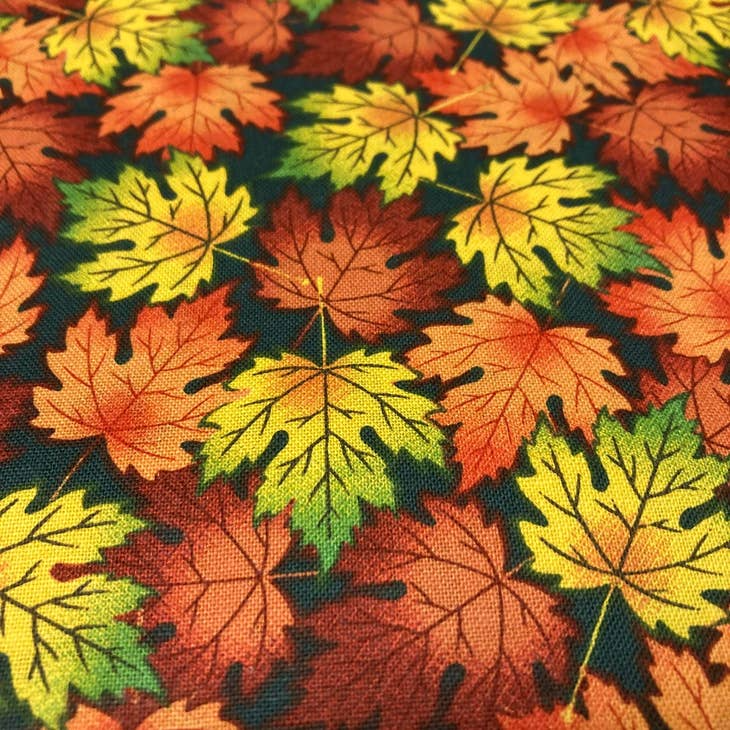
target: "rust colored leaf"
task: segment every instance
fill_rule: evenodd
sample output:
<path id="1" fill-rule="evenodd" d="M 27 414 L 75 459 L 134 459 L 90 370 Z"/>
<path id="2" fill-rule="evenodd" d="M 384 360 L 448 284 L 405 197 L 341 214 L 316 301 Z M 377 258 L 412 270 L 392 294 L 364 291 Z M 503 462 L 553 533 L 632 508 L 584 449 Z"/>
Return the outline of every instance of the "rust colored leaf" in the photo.
<path id="1" fill-rule="evenodd" d="M 277 130 L 281 128 L 282 111 L 274 105 L 280 96 L 258 85 L 267 80 L 265 76 L 247 66 L 220 66 L 206 68 L 198 72 L 183 67 L 165 66 L 158 75 L 142 73 L 131 76 L 126 85 L 134 88 L 110 99 L 111 110 L 105 113 L 101 119 L 101 131 L 103 135 L 122 131 L 130 126 L 141 127 L 154 115 L 162 111 L 165 115 L 146 126 L 136 146 L 137 155 L 152 152 L 172 146 L 191 154 L 199 154 L 206 159 L 213 158 L 214 148 L 241 152 L 242 144 L 235 127 L 221 115 L 224 110 L 229 110 L 241 124 L 252 124 L 260 128 Z"/>
<path id="2" fill-rule="evenodd" d="M 604 370 L 622 375 L 625 369 L 612 351 L 609 339 L 593 337 L 585 327 L 554 327 L 543 329 L 528 311 L 515 302 L 507 306 L 493 296 L 484 301 L 456 308 L 456 313 L 472 321 L 464 325 L 437 325 L 423 330 L 431 341 L 410 351 L 406 356 L 408 363 L 428 377 L 438 376 L 444 381 L 459 378 L 474 368 L 481 368 L 480 379 L 449 389 L 443 401 L 445 411 L 433 417 L 443 425 L 460 425 L 454 437 L 457 459 L 463 466 L 461 490 L 471 489 L 485 477 L 494 477 L 502 469 L 512 465 L 522 441 L 533 432 L 539 413 L 547 410 L 547 400 L 552 394 L 561 398 L 565 417 L 572 428 L 580 428 L 588 435 L 598 412 L 604 407 L 611 411 L 629 407 L 628 400 L 604 378 Z"/>
<path id="3" fill-rule="evenodd" d="M 227 289 L 220 289 L 210 294 L 179 305 L 172 317 L 160 307 L 143 309 L 130 333 L 132 352 L 131 358 L 122 364 L 117 361 L 118 334 L 108 334 L 106 322 L 91 309 L 66 332 L 66 349 L 48 354 L 48 365 L 60 382 L 60 389 L 36 387 L 33 401 L 40 415 L 32 422 L 35 426 L 52 430 L 51 438 L 69 440 L 103 437 L 112 460 L 122 472 L 132 465 L 145 479 L 153 479 L 159 471 L 180 469 L 191 463 L 191 455 L 181 447 L 184 442 L 204 440 L 211 431 L 199 425 L 204 416 L 232 398 L 220 384 L 209 385 L 189 394 L 185 388 L 194 380 L 215 374 L 246 351 L 250 341 L 235 337 L 221 339 L 229 326 L 230 309 L 225 303 Z"/>
<path id="4" fill-rule="evenodd" d="M 537 705 L 539 695 L 533 679 L 533 665 L 540 661 L 557 682 L 565 679 L 569 661 L 565 642 L 574 632 L 572 624 L 557 613 L 555 600 L 544 590 L 506 572 L 504 541 L 498 525 L 485 526 L 476 505 L 463 509 L 435 500 L 429 507 L 435 521 L 432 527 L 403 516 L 382 515 L 374 526 L 361 532 L 356 547 L 346 549 L 341 568 L 354 574 L 355 585 L 405 583 L 405 594 L 397 600 L 381 600 L 362 593 L 322 609 L 307 621 L 319 637 L 335 645 L 314 660 L 313 674 L 306 680 L 306 695 L 294 712 L 294 721 L 324 721 L 326 728 L 357 727 L 378 710 L 382 728 L 423 727 L 435 709 L 442 674 L 450 664 L 462 664 L 466 676 L 458 688 L 447 719 L 458 727 L 493 727 L 496 712 L 525 714 Z"/>
<path id="5" fill-rule="evenodd" d="M 313 76 L 340 74 L 346 83 L 355 84 L 382 68 L 382 74 L 388 82 L 416 83 L 415 73 L 432 68 L 438 57 L 448 62 L 452 58 L 457 43 L 448 32 L 422 21 L 418 5 L 404 0 L 343 0 L 322 14 L 319 18 L 326 28 L 303 35 L 306 46 L 292 71 Z"/>
<path id="6" fill-rule="evenodd" d="M 312 210 L 308 201 L 290 190 L 272 212 L 272 228 L 261 233 L 263 247 L 277 259 L 277 267 L 255 267 L 261 296 L 276 300 L 281 307 L 291 309 L 317 308 L 319 301 L 317 282 L 320 282 L 324 304 L 333 323 L 347 335 L 357 334 L 370 341 L 375 341 L 383 334 L 406 331 L 410 324 L 397 314 L 404 310 L 424 311 L 444 306 L 445 300 L 438 294 L 460 283 L 461 271 L 456 259 L 449 254 L 426 255 L 422 249 L 438 228 L 439 220 L 432 217 L 417 217 L 418 203 L 412 198 L 401 198 L 383 207 L 381 192 L 371 189 L 361 196 L 352 189 L 346 189 L 333 195 L 327 217 L 334 234 L 330 242 L 322 241 L 323 214 Z M 399 265 L 392 265 L 391 258 L 407 256 Z"/>
<path id="7" fill-rule="evenodd" d="M 7 435 L 16 428 L 23 426 L 29 419 L 32 408 L 32 385 L 13 379 L 0 380 L 0 462 L 10 460 L 23 451 L 23 441 L 11 441 Z"/>

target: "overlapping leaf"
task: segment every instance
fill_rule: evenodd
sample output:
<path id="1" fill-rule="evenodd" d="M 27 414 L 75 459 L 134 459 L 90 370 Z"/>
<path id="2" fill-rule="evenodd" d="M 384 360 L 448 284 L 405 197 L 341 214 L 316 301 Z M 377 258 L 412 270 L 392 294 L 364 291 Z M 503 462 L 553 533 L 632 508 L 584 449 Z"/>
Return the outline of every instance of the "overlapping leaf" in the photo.
<path id="1" fill-rule="evenodd" d="M 236 730 L 236 725 L 220 718 L 221 703 L 209 703 L 188 710 L 186 701 L 182 700 L 159 709 L 150 714 L 140 723 L 135 726 L 135 730 Z M 125 730 L 126 726 L 107 714 L 89 706 L 81 704 L 78 708 L 74 716 L 66 725 L 67 730 Z"/>
<path id="2" fill-rule="evenodd" d="M 227 291 L 221 290 L 207 296 L 200 296 L 192 303 L 181 303 L 171 318 L 160 308 L 143 310 L 131 331 L 132 355 L 123 363 L 117 362 L 118 334 L 108 334 L 106 322 L 91 310 L 66 331 L 66 349 L 48 354 L 48 365 L 61 384 L 59 389 L 40 387 L 35 388 L 34 401 L 39 414 L 33 422 L 37 428 L 52 429 L 52 438 L 67 440 L 104 438 L 111 460 L 123 471 L 132 466 L 145 478 L 152 479 L 162 470 L 178 470 L 191 462 L 190 454 L 181 447 L 184 442 L 202 440 L 211 432 L 198 425 L 205 415 L 232 397 L 219 385 L 209 385 L 191 393 L 186 391 L 192 381 L 215 374 L 245 352 L 249 343 L 241 338 L 222 338 L 229 325 L 230 310 L 224 302 Z"/>

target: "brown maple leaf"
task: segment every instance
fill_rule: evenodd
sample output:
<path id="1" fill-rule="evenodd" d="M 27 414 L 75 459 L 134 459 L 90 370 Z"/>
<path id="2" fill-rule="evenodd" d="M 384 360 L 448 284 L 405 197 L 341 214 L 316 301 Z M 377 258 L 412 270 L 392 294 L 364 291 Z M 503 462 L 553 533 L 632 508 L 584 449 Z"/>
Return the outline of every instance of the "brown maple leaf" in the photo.
<path id="1" fill-rule="evenodd" d="M 315 76 L 340 74 L 347 84 L 354 84 L 370 76 L 380 68 L 387 82 L 416 83 L 415 73 L 434 67 L 437 56 L 448 62 L 453 56 L 457 43 L 447 31 L 423 22 L 418 5 L 402 0 L 344 0 L 324 12 L 319 18 L 326 28 L 303 35 L 302 39 L 306 45 L 292 70 L 295 73 Z"/>
<path id="2" fill-rule="evenodd" d="M 110 110 L 101 117 L 101 135 L 120 132 L 130 126 L 142 127 L 149 119 L 160 112 L 164 112 L 164 116 L 151 122 L 144 130 L 136 146 L 137 155 L 164 149 L 166 156 L 168 145 L 211 160 L 215 148 L 241 152 L 242 144 L 235 127 L 223 117 L 222 112 L 227 109 L 242 124 L 253 124 L 259 128 L 277 130 L 281 128 L 282 112 L 275 104 L 280 95 L 257 85 L 267 81 L 265 76 L 247 66 L 232 67 L 223 65 L 203 69 L 197 72 L 183 67 L 167 66 L 157 75 L 142 73 L 130 77 L 125 84 L 133 90 L 112 97 L 109 102 Z"/>
<path id="3" fill-rule="evenodd" d="M 35 263 L 36 256 L 21 237 L 17 237 L 11 245 L 0 250 L 0 356 L 6 353 L 10 347 L 24 343 L 29 339 L 29 330 L 36 322 L 42 310 L 40 306 L 27 306 L 27 302 L 35 295 L 44 281 L 44 276 L 32 276 L 31 271 Z"/>
<path id="4" fill-rule="evenodd" d="M 32 410 L 32 399 L 33 385 L 14 379 L 3 379 L 0 383 L 0 462 L 14 458 L 23 451 L 28 438 L 14 440 L 7 437 L 12 431 L 25 425 Z"/>
<path id="5" fill-rule="evenodd" d="M 533 665 L 540 661 L 556 681 L 564 680 L 570 663 L 565 641 L 575 633 L 572 624 L 556 612 L 557 602 L 544 590 L 505 571 L 505 545 L 498 525 L 485 526 L 475 504 L 462 509 L 445 502 L 431 502 L 429 508 L 435 521 L 431 527 L 406 516 L 381 515 L 375 525 L 360 532 L 357 547 L 346 547 L 341 563 L 342 571 L 353 572 L 356 595 L 322 609 L 307 620 L 317 636 L 335 645 L 314 660 L 313 674 L 306 679 L 304 700 L 293 712 L 294 721 L 324 721 L 325 727 L 358 726 L 378 710 L 382 728 L 421 728 L 435 710 L 443 670 L 454 663 L 462 664 L 466 674 L 456 693 L 447 719 L 462 727 L 491 727 L 497 712 L 525 714 L 538 704 L 538 692 L 533 677 Z M 358 589 L 370 584 L 389 584 L 404 583 L 406 593 L 396 600 L 379 600 Z"/>
<path id="6" fill-rule="evenodd" d="M 633 207 L 638 217 L 622 228 L 637 235 L 642 242 L 650 246 L 650 253 L 668 269 L 669 279 L 666 286 L 658 286 L 646 281 L 612 282 L 603 298 L 612 312 L 635 320 L 634 331 L 643 336 L 676 335 L 677 340 L 672 349 L 677 353 L 690 357 L 705 356 L 713 363 L 719 361 L 730 345 L 730 266 L 725 258 L 718 258 L 711 254 L 707 233 L 687 206 L 680 205 L 668 220 L 659 209 L 638 205 Z M 727 219 L 724 231 L 718 234 L 719 245 L 730 254 L 730 219 Z"/>
<path id="7" fill-rule="evenodd" d="M 218 0 L 213 2 L 201 3 L 187 12 L 186 16 L 207 26 L 201 32 L 201 36 L 208 42 L 211 55 L 220 63 L 240 64 L 248 63 L 257 58 L 267 64 L 292 48 L 293 35 L 284 22 L 291 9 L 287 0 Z"/>
<path id="8" fill-rule="evenodd" d="M 66 349 L 48 354 L 48 365 L 60 382 L 60 388 L 35 387 L 34 402 L 39 414 L 32 423 L 37 427 L 52 430 L 51 438 L 69 440 L 104 437 L 111 460 L 123 471 L 132 465 L 145 479 L 153 479 L 159 471 L 180 469 L 191 463 L 191 455 L 181 447 L 184 442 L 204 440 L 211 430 L 200 426 L 202 418 L 234 396 L 219 384 L 209 385 L 190 393 L 185 389 L 192 381 L 213 375 L 244 354 L 251 341 L 235 337 L 221 339 L 228 328 L 231 309 L 225 304 L 226 288 L 179 305 L 172 317 L 161 307 L 143 309 L 130 333 L 133 355 L 124 363 L 117 362 L 118 335 L 108 334 L 106 322 L 91 310 L 66 331 Z"/>
<path id="9" fill-rule="evenodd" d="M 645 43 L 629 32 L 626 26 L 627 15 L 631 8 L 628 3 L 620 3 L 604 10 L 596 5 L 589 5 L 586 15 L 575 23 L 574 30 L 568 33 L 556 36 L 551 43 L 540 50 L 540 57 L 552 60 L 560 69 L 570 66 L 574 75 L 585 85 L 590 85 L 604 95 L 626 98 L 631 97 L 631 85 L 628 77 L 622 69 L 626 69 L 635 77 L 655 84 L 669 77 L 682 78 L 716 74 L 715 70 L 693 64 L 680 56 L 672 59 L 664 53 L 656 37 Z"/>
<path id="10" fill-rule="evenodd" d="M 98 138 L 97 120 L 92 117 L 61 115 L 65 107 L 40 100 L 36 100 L 24 105 L 10 107 L 0 114 L 0 191 L 3 210 L 9 208 L 15 218 L 53 230 L 57 228 L 61 211 L 61 195 L 54 183 L 55 179 L 78 183 L 84 177 L 82 169 L 74 158 L 82 153 L 92 153 L 113 149 L 109 142 Z"/>
<path id="11" fill-rule="evenodd" d="M 277 301 L 280 307 L 291 309 L 317 308 L 319 303 L 319 285 L 324 304 L 334 325 L 347 335 L 357 334 L 369 341 L 375 341 L 384 334 L 406 331 L 410 325 L 397 313 L 406 310 L 423 311 L 441 307 L 446 301 L 438 294 L 460 283 L 461 271 L 456 259 L 450 254 L 426 255 L 422 248 L 435 233 L 440 222 L 434 217 L 417 217 L 418 204 L 414 199 L 403 197 L 383 207 L 381 192 L 371 189 L 361 196 L 351 188 L 333 194 L 327 215 L 333 234 L 331 242 L 322 241 L 323 214 L 311 209 L 309 202 L 292 190 L 287 193 L 272 212 L 272 227 L 260 233 L 262 245 L 277 261 L 277 267 L 254 267 L 260 295 Z M 391 263 L 393 257 L 408 256 L 396 266 Z"/>
<path id="12" fill-rule="evenodd" d="M 533 55 L 508 49 L 504 51 L 505 64 L 504 71 L 513 81 L 478 61 L 468 61 L 458 73 L 447 70 L 426 72 L 418 75 L 422 82 L 432 93 L 446 98 L 433 106 L 441 111 L 470 117 L 462 127 L 457 129 L 465 138 L 464 147 L 485 147 L 490 154 L 499 154 L 519 145 L 526 144 L 525 153 L 536 156 L 552 150 L 559 153 L 564 142 L 571 138 L 569 117 L 586 109 L 590 95 L 576 78 L 561 79 L 556 65 L 551 61 L 540 62 Z"/>
<path id="13" fill-rule="evenodd" d="M 292 647 L 285 629 L 293 623 L 292 609 L 276 581 L 276 570 L 291 545 L 286 513 L 268 520 L 254 528 L 253 501 L 240 499 L 230 487 L 219 482 L 197 497 L 199 477 L 192 469 L 162 476 L 152 483 L 139 483 L 138 488 L 148 502 L 142 510 L 143 517 L 180 530 L 181 538 L 176 543 L 165 542 L 148 532 L 136 536 L 132 544 L 109 552 L 108 561 L 114 573 L 129 576 L 154 590 L 156 594 L 145 606 L 139 621 L 148 631 L 166 623 L 175 625 L 174 635 L 159 646 L 151 657 L 151 662 L 160 675 L 169 696 L 174 699 L 187 697 L 196 705 L 219 697 L 223 680 L 230 665 L 239 662 L 245 667 L 246 687 L 253 690 L 266 677 L 276 658 L 290 658 Z"/>
<path id="14" fill-rule="evenodd" d="M 471 320 L 467 325 L 436 325 L 423 330 L 431 341 L 406 353 L 408 363 L 427 377 L 439 376 L 443 381 L 459 378 L 474 368 L 481 368 L 480 379 L 450 389 L 443 400 L 444 411 L 433 416 L 444 425 L 460 425 L 454 436 L 457 460 L 463 465 L 461 489 L 467 490 L 475 486 L 485 477 L 493 477 L 502 469 L 512 466 L 522 441 L 532 433 L 540 413 L 547 410 L 547 400 L 552 395 L 561 396 L 565 418 L 572 428 L 581 428 L 587 435 L 599 411 L 604 407 L 611 411 L 629 407 L 628 400 L 604 378 L 604 370 L 624 375 L 624 368 L 611 350 L 613 344 L 605 338 L 592 336 L 585 327 L 566 326 L 542 328 L 528 311 L 515 301 L 507 306 L 494 296 L 485 301 L 456 308 L 456 313 Z"/>
<path id="15" fill-rule="evenodd" d="M 695 96 L 692 87 L 665 82 L 641 90 L 633 102 L 605 105 L 588 116 L 588 135 L 594 138 L 608 137 L 599 154 L 603 163 L 615 163 L 619 174 L 626 179 L 643 195 L 648 197 L 661 173 L 667 172 L 677 179 L 678 184 L 694 195 L 700 195 L 707 184 L 722 192 L 730 192 L 730 105 L 725 97 Z M 667 157 L 666 168 L 662 160 L 663 156 Z"/>
<path id="16" fill-rule="evenodd" d="M 86 82 L 76 73 L 67 75 L 63 69 L 64 61 L 63 57 L 50 58 L 40 48 L 42 41 L 58 23 L 57 18 L 49 18 L 30 24 L 21 18 L 14 21 L 4 32 L 0 33 L 0 77 L 10 80 L 14 94 L 25 102 L 37 99 L 45 99 L 49 92 L 58 96 L 72 96 L 100 91 L 98 86 Z"/>

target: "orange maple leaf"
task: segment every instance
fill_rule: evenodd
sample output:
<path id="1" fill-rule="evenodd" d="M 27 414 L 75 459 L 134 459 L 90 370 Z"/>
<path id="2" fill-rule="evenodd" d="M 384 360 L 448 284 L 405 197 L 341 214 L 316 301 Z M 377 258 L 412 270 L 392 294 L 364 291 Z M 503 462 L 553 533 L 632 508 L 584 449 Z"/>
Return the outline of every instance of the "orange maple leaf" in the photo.
<path id="1" fill-rule="evenodd" d="M 47 9 L 48 4 L 43 0 L 0 0 L 0 14 L 28 16 L 34 10 L 42 10 Z M 58 0 L 52 5 L 59 10 L 79 10 L 83 8 L 86 0 Z"/>
<path id="2" fill-rule="evenodd" d="M 641 374 L 639 382 L 640 388 L 645 397 L 645 402 L 659 406 L 678 394 L 688 392 L 689 396 L 685 412 L 687 417 L 697 421 L 705 446 L 709 451 L 723 455 L 730 455 L 730 383 L 724 382 L 722 378 L 726 365 L 723 361 L 713 366 L 703 357 L 692 358 L 674 354 L 666 343 L 661 343 L 658 349 L 658 362 L 665 376 L 661 381 L 654 373 L 646 371 Z"/>
<path id="3" fill-rule="evenodd" d="M 642 89 L 633 102 L 607 105 L 588 115 L 588 135 L 594 138 L 608 137 L 600 152 L 600 158 L 605 163 L 615 163 L 619 174 L 630 182 L 643 196 L 649 196 L 656 181 L 662 173 L 668 173 L 675 177 L 678 183 L 693 195 L 699 195 L 708 183 L 723 192 L 730 191 L 730 127 L 727 98 L 695 95 L 692 87 L 666 82 Z M 663 156 L 667 157 L 666 168 L 662 160 Z"/>
<path id="4" fill-rule="evenodd" d="M 603 298 L 612 312 L 635 320 L 633 331 L 644 336 L 657 336 L 675 334 L 678 339 L 672 350 L 688 357 L 705 356 L 713 363 L 718 361 L 727 349 L 730 336 L 730 266 L 725 259 L 716 258 L 711 252 L 707 234 L 693 213 L 685 205 L 680 205 L 668 220 L 659 209 L 638 205 L 634 207 L 637 217 L 623 229 L 635 234 L 650 247 L 650 253 L 668 268 L 671 277 L 665 286 L 660 287 L 645 281 L 635 281 L 628 283 L 612 282 Z M 730 218 L 725 231 L 718 233 L 718 241 L 726 251 L 730 253 Z"/>
<path id="5" fill-rule="evenodd" d="M 655 662 L 650 669 L 652 677 L 658 689 L 658 696 L 654 697 L 653 701 L 666 725 L 674 730 L 719 730 L 725 727 L 730 713 L 730 675 L 726 675 L 718 681 L 711 682 L 699 662 L 686 650 L 678 653 L 671 648 L 654 641 L 648 642 Z"/>
<path id="6" fill-rule="evenodd" d="M 200 478 L 192 469 L 162 476 L 153 483 L 143 483 L 138 486 L 148 503 L 142 511 L 143 516 L 181 530 L 182 538 L 174 544 L 162 541 L 149 532 L 137 535 L 131 544 L 108 552 L 109 564 L 117 575 L 129 575 L 158 594 L 148 601 L 141 616 L 142 625 L 150 630 L 162 624 L 175 624 L 174 636 L 160 645 L 151 657 L 151 662 L 160 674 L 170 697 L 187 697 L 196 704 L 209 701 L 220 694 L 221 684 L 231 663 L 241 662 L 245 668 L 247 690 L 263 681 L 277 658 L 290 658 L 293 649 L 285 628 L 293 624 L 293 615 L 287 599 L 277 583 L 277 568 L 291 546 L 291 534 L 287 526 L 288 515 L 283 514 L 254 527 L 253 501 L 240 499 L 229 486 L 217 482 L 201 496 L 196 496 Z"/>
<path id="7" fill-rule="evenodd" d="M 408 364 L 428 377 L 439 376 L 444 381 L 459 378 L 475 368 L 481 368 L 480 379 L 449 389 L 443 401 L 445 411 L 434 415 L 434 419 L 445 425 L 460 425 L 454 436 L 457 460 L 463 464 L 461 491 L 474 487 L 485 477 L 494 477 L 500 469 L 511 467 L 524 438 L 532 433 L 540 412 L 547 410 L 547 400 L 552 395 L 560 396 L 568 425 L 588 433 L 598 413 L 604 406 L 610 411 L 629 407 L 628 400 L 605 379 L 603 371 L 625 374 L 621 363 L 611 350 L 611 341 L 590 335 L 587 327 L 563 326 L 543 329 L 528 311 L 515 302 L 507 306 L 493 296 L 485 301 L 456 308 L 456 313 L 471 320 L 467 325 L 439 325 L 425 328 L 424 333 L 431 341 L 406 353 Z"/>
<path id="8" fill-rule="evenodd" d="M 45 276 L 32 276 L 31 271 L 37 258 L 19 235 L 10 246 L 0 250 L 0 355 L 4 354 L 10 346 L 21 344 L 29 339 L 29 330 L 36 322 L 42 310 L 40 306 L 27 307 L 26 303 L 37 292 L 44 281 Z"/>
<path id="9" fill-rule="evenodd" d="M 184 442 L 204 440 L 211 430 L 198 426 L 203 417 L 233 396 L 219 384 L 209 385 L 189 394 L 185 388 L 194 380 L 215 374 L 245 352 L 250 342 L 241 338 L 221 338 L 229 326 L 230 308 L 225 305 L 226 289 L 220 290 L 179 305 L 172 317 L 160 307 L 143 309 L 130 333 L 133 354 L 124 364 L 115 360 L 119 336 L 107 333 L 106 322 L 90 309 L 75 326 L 67 328 L 65 350 L 48 354 L 48 365 L 61 384 L 59 389 L 35 387 L 34 402 L 39 414 L 32 423 L 39 428 L 52 429 L 51 438 L 69 440 L 104 437 L 111 460 L 123 471 L 132 465 L 145 479 L 153 479 L 159 471 L 181 469 L 192 462 L 190 454 L 181 447 Z"/>
<path id="10" fill-rule="evenodd" d="M 109 104 L 112 108 L 101 117 L 101 135 L 120 132 L 130 126 L 142 127 L 151 117 L 160 112 L 164 112 L 164 116 L 151 122 L 144 130 L 136 146 L 137 155 L 162 150 L 167 157 L 167 147 L 172 146 L 189 153 L 196 153 L 207 159 L 212 159 L 215 146 L 223 150 L 241 152 L 242 143 L 233 125 L 222 116 L 223 111 L 228 110 L 243 124 L 251 123 L 260 128 L 277 130 L 281 128 L 282 112 L 275 104 L 280 95 L 256 85 L 267 81 L 265 76 L 247 66 L 222 66 L 205 68 L 198 72 L 183 67 L 167 66 L 157 75 L 143 73 L 132 75 L 125 85 L 134 89 L 110 98 Z"/>
<path id="11" fill-rule="evenodd" d="M 436 500 L 427 505 L 435 521 L 431 527 L 410 517 L 382 514 L 375 525 L 360 532 L 357 546 L 344 549 L 341 570 L 354 573 L 355 595 L 321 610 L 306 621 L 320 638 L 333 643 L 335 648 L 315 658 L 302 703 L 293 710 L 293 721 L 310 722 L 322 719 L 326 727 L 359 726 L 378 710 L 382 728 L 423 728 L 436 707 L 442 673 L 451 664 L 460 663 L 466 672 L 446 719 L 461 727 L 493 727 L 496 712 L 527 713 L 537 704 L 539 696 L 533 677 L 533 665 L 540 661 L 556 681 L 564 680 L 570 664 L 566 643 L 574 633 L 573 625 L 556 611 L 557 603 L 546 591 L 505 571 L 506 556 L 502 533 L 496 523 L 485 527 L 478 507 L 470 504 L 464 509 Z M 372 584 L 392 585 L 405 584 L 405 594 L 396 600 L 381 600 L 372 596 Z"/>
<path id="12" fill-rule="evenodd" d="M 413 84 L 416 80 L 414 73 L 434 67 L 437 56 L 449 62 L 454 53 L 456 42 L 447 31 L 422 22 L 418 5 L 402 0 L 344 0 L 323 13 L 318 19 L 327 27 L 304 35 L 302 39 L 306 45 L 293 69 L 294 73 L 310 75 L 327 75 L 340 74 L 347 84 L 354 84 L 371 75 L 382 66 L 382 73 L 387 81 Z"/>
<path id="13" fill-rule="evenodd" d="M 109 142 L 98 138 L 97 119 L 85 116 L 59 116 L 65 107 L 40 100 L 35 100 L 23 105 L 10 107 L 0 114 L 0 208 L 9 208 L 16 218 L 51 229 L 57 228 L 61 210 L 61 194 L 54 184 L 54 178 L 74 183 L 83 180 L 84 174 L 74 158 L 78 154 L 104 151 L 113 148 Z"/>
<path id="14" fill-rule="evenodd" d="M 610 728 L 616 730 L 649 730 L 649 726 L 638 707 L 624 700 L 616 687 L 589 673 L 581 695 L 585 713 L 576 711 L 567 716 L 565 708 L 558 706 L 550 712 L 540 709 L 524 717 L 499 717 L 499 724 L 502 730 L 568 730 L 598 730 Z"/>
<path id="15" fill-rule="evenodd" d="M 571 66 L 572 72 L 583 84 L 590 85 L 605 96 L 631 97 L 631 85 L 628 77 L 622 70 L 622 66 L 634 76 L 654 84 L 669 77 L 696 77 L 702 75 L 716 75 L 715 70 L 695 65 L 682 57 L 670 58 L 664 53 L 655 37 L 645 43 L 629 32 L 625 25 L 630 6 L 624 2 L 604 10 L 596 5 L 589 5 L 586 15 L 575 23 L 574 30 L 565 34 L 556 36 L 550 44 L 541 49 L 540 56 L 552 60 L 560 69 Z"/>
<path id="16" fill-rule="evenodd" d="M 511 81 L 478 61 L 468 61 L 457 74 L 447 70 L 422 73 L 418 77 L 431 92 L 446 98 L 433 106 L 441 112 L 480 117 L 469 120 L 457 131 L 465 137 L 464 147 L 485 147 L 491 155 L 502 153 L 524 143 L 526 154 L 537 155 L 550 151 L 560 152 L 563 142 L 570 139 L 569 117 L 587 108 L 590 94 L 576 78 L 561 79 L 556 65 L 551 61 L 541 62 L 530 54 L 507 49 L 504 53 L 506 74 L 515 79 Z"/>
<path id="17" fill-rule="evenodd" d="M 291 9 L 288 0 L 218 0 L 214 3 L 205 3 L 195 6 L 185 16 L 206 26 L 201 35 L 209 44 L 208 50 L 218 62 L 235 64 L 248 63 L 257 57 L 264 63 L 269 63 L 292 48 L 293 35 L 283 22 Z"/>
<path id="18" fill-rule="evenodd" d="M 10 80 L 14 94 L 23 100 L 45 99 L 49 92 L 59 96 L 72 96 L 100 91 L 98 86 L 86 82 L 76 73 L 67 76 L 63 68 L 64 62 L 63 57 L 50 58 L 40 48 L 43 39 L 58 23 L 58 18 L 47 18 L 29 25 L 21 18 L 14 21 L 4 32 L 0 33 L 0 76 Z"/>
<path id="19" fill-rule="evenodd" d="M 312 210 L 308 201 L 290 190 L 272 212 L 272 228 L 260 233 L 262 245 L 277 261 L 277 267 L 255 267 L 255 274 L 260 286 L 259 295 L 277 301 L 281 307 L 292 309 L 317 308 L 319 303 L 318 280 L 324 304 L 334 325 L 347 335 L 356 333 L 372 342 L 384 334 L 406 331 L 410 324 L 397 314 L 403 310 L 423 311 L 437 308 L 446 302 L 438 293 L 457 285 L 461 278 L 461 268 L 451 253 L 428 256 L 422 251 L 426 242 L 435 235 L 440 221 L 432 217 L 416 217 L 418 203 L 412 198 L 402 197 L 383 208 L 382 193 L 372 188 L 362 196 L 348 188 L 332 196 L 327 217 L 333 232 L 332 241 L 322 241 L 323 214 Z M 409 256 L 394 267 L 391 258 Z"/>

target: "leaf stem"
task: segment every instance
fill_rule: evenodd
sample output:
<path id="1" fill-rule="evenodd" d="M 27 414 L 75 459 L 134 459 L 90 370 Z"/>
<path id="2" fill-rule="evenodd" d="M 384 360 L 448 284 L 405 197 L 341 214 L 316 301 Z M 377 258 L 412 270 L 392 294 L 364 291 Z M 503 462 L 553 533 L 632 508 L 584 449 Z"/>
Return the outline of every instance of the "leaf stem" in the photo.
<path id="1" fill-rule="evenodd" d="M 443 98 L 442 100 L 432 105 L 420 115 L 424 117 L 429 115 L 451 105 L 480 93 L 493 84 L 490 82 L 485 82 L 463 93 Z"/>
<path id="2" fill-rule="evenodd" d="M 316 280 L 316 284 L 318 296 L 318 302 L 320 322 L 321 345 L 322 361 L 322 367 L 327 367 L 327 341 L 326 337 L 325 304 L 323 290 L 323 281 L 321 276 L 318 276 Z"/>
<path id="3" fill-rule="evenodd" d="M 421 181 L 427 182 L 438 188 L 439 188 L 457 195 L 483 203 L 484 199 L 470 192 L 435 181 L 429 180 L 426 178 L 420 178 Z"/>
<path id="4" fill-rule="evenodd" d="M 461 66 L 466 61 L 485 34 L 485 30 L 481 30 L 476 33 L 468 45 L 455 64 L 451 69 L 451 73 L 453 74 L 457 73 Z"/>
<path id="5" fill-rule="evenodd" d="M 256 261 L 240 255 L 219 246 L 212 247 L 214 252 L 221 253 L 241 262 L 245 263 L 254 268 L 258 268 L 266 271 L 270 273 L 276 274 L 290 281 L 294 281 L 292 277 L 289 274 L 277 267 L 266 264 L 262 262 Z"/>
<path id="6" fill-rule="evenodd" d="M 562 717 L 566 724 L 572 722 L 574 714 L 575 706 L 582 683 L 586 676 L 589 663 L 595 648 L 600 631 L 607 612 L 608 606 L 616 586 L 612 584 L 607 592 L 602 604 L 597 620 L 592 632 L 587 650 L 579 669 L 578 675 L 568 704 L 562 713 Z"/>
<path id="7" fill-rule="evenodd" d="M 54 491 L 49 498 L 49 503 L 53 501 L 59 497 L 63 489 L 85 461 L 95 449 L 97 445 L 97 441 L 92 441 L 86 449 L 81 454 L 73 465 L 66 474 L 58 486 Z"/>
<path id="8" fill-rule="evenodd" d="M 317 577 L 321 575 L 321 572 L 317 570 L 308 570 L 310 571 L 286 572 L 278 573 L 271 575 L 272 579 L 299 579 L 313 577 Z"/>

